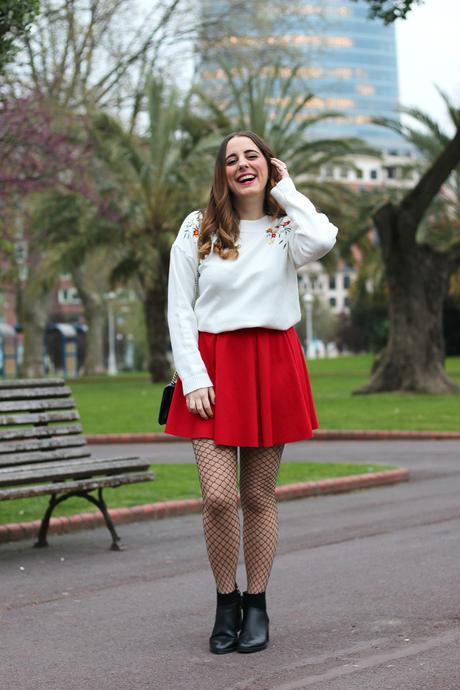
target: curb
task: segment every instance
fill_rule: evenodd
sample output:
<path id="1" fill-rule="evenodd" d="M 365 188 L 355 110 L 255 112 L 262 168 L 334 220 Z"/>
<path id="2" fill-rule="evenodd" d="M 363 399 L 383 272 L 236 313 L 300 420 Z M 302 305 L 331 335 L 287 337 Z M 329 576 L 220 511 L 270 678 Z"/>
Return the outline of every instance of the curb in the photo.
<path id="1" fill-rule="evenodd" d="M 403 467 L 392 470 L 338 478 L 284 485 L 276 488 L 276 494 L 278 502 L 322 495 L 341 493 L 366 488 L 394 484 L 409 480 L 409 471 Z M 110 509 L 109 514 L 116 525 L 146 520 L 162 519 L 168 517 L 200 513 L 202 508 L 202 498 L 198 499 L 185 499 L 153 503 L 127 508 Z M 49 528 L 49 534 L 61 534 L 99 527 L 104 525 L 104 519 L 100 512 L 88 512 L 74 515 L 51 518 Z M 30 539 L 37 536 L 41 520 L 37 520 L 28 522 L 0 525 L 0 543 Z"/>
<path id="2" fill-rule="evenodd" d="M 315 430 L 313 440 L 451 440 L 460 439 L 460 432 L 411 431 L 388 431 L 366 430 Z M 189 442 L 191 439 L 177 437 L 164 433 L 126 433 L 122 434 L 108 434 L 86 435 L 87 442 L 94 445 L 103 444 L 146 443 L 166 443 Z"/>

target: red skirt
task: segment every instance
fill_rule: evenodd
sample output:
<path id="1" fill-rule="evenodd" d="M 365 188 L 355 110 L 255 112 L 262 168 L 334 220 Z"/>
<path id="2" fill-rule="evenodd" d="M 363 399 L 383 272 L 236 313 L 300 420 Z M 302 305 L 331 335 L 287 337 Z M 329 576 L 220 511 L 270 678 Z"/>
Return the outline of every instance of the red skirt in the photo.
<path id="1" fill-rule="evenodd" d="M 258 327 L 218 333 L 199 332 L 198 347 L 214 387 L 216 398 L 213 418 L 205 419 L 188 411 L 179 376 L 176 384 L 165 430 L 168 434 L 189 438 L 212 438 L 217 445 L 252 447 L 277 445 L 311 438 L 318 425 L 309 379 L 302 348 L 294 326 L 285 331 Z"/>

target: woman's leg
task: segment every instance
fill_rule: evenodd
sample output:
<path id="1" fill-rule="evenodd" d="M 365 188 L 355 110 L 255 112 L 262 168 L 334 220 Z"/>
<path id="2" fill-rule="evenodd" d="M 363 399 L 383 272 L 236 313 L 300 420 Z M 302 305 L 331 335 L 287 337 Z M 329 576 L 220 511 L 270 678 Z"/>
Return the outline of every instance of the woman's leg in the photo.
<path id="1" fill-rule="evenodd" d="M 202 513 L 205 538 L 209 560 L 219 593 L 234 593 L 240 542 L 240 525 L 238 511 L 237 472 L 237 448 L 230 446 L 217 446 L 212 439 L 193 439 L 192 444 L 197 464 L 203 500 L 203 508 Z"/>
<path id="2" fill-rule="evenodd" d="M 243 539 L 244 553 L 247 577 L 247 593 L 252 594 L 265 592 L 272 566 L 278 539 L 278 514 L 275 491 L 279 467 L 284 445 L 269 447 L 241 447 L 240 452 L 240 494 L 244 520 L 243 529 Z"/>

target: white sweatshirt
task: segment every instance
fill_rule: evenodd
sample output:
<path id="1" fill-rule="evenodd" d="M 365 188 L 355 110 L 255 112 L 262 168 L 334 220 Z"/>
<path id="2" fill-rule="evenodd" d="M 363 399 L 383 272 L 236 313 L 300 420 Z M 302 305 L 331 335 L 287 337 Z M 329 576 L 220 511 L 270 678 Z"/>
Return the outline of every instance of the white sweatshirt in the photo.
<path id="1" fill-rule="evenodd" d="M 171 248 L 168 294 L 168 320 L 173 356 L 177 372 L 182 382 L 184 394 L 213 385 L 198 349 L 198 331 L 217 333 L 251 327 L 263 327 L 280 330 L 287 330 L 301 319 L 296 269 L 327 254 L 334 246 L 338 230 L 325 215 L 317 212 L 314 206 L 304 195 L 297 191 L 291 178 L 282 179 L 270 192 L 288 214 L 281 218 L 263 217 L 257 220 L 240 220 L 239 257 L 235 260 L 224 260 L 212 252 L 202 261 L 198 261 L 197 243 L 200 232 L 201 211 L 194 211 L 186 217 Z M 194 306 L 196 278 L 198 274 L 198 295 Z"/>

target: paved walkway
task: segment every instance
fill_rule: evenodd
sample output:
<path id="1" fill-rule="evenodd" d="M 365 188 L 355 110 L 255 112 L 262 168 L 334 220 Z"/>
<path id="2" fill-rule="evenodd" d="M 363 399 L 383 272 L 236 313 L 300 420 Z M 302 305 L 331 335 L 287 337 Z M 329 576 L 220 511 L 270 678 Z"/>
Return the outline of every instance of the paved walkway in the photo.
<path id="1" fill-rule="evenodd" d="M 208 653 L 207 640 L 212 626 L 215 600 L 199 515 L 122 526 L 120 530 L 128 550 L 118 553 L 107 550 L 109 539 L 105 529 L 52 537 L 50 549 L 34 550 L 24 541 L 0 547 L 0 620 L 3 630 L 0 657 L 2 685 L 20 690 L 180 690 L 289 690 L 299 688 L 322 690 L 460 690 L 460 573 L 459 540 L 460 524 L 460 442 L 315 442 L 287 446 L 285 459 L 387 462 L 409 467 L 413 480 L 406 484 L 280 504 L 280 543 L 268 591 L 271 639 L 269 648 L 259 654 L 214 656 Z M 188 448 L 182 445 L 163 446 L 143 449 L 156 461 L 192 461 Z M 241 588 L 245 586 L 244 569 L 240 563 L 238 578 Z"/>

